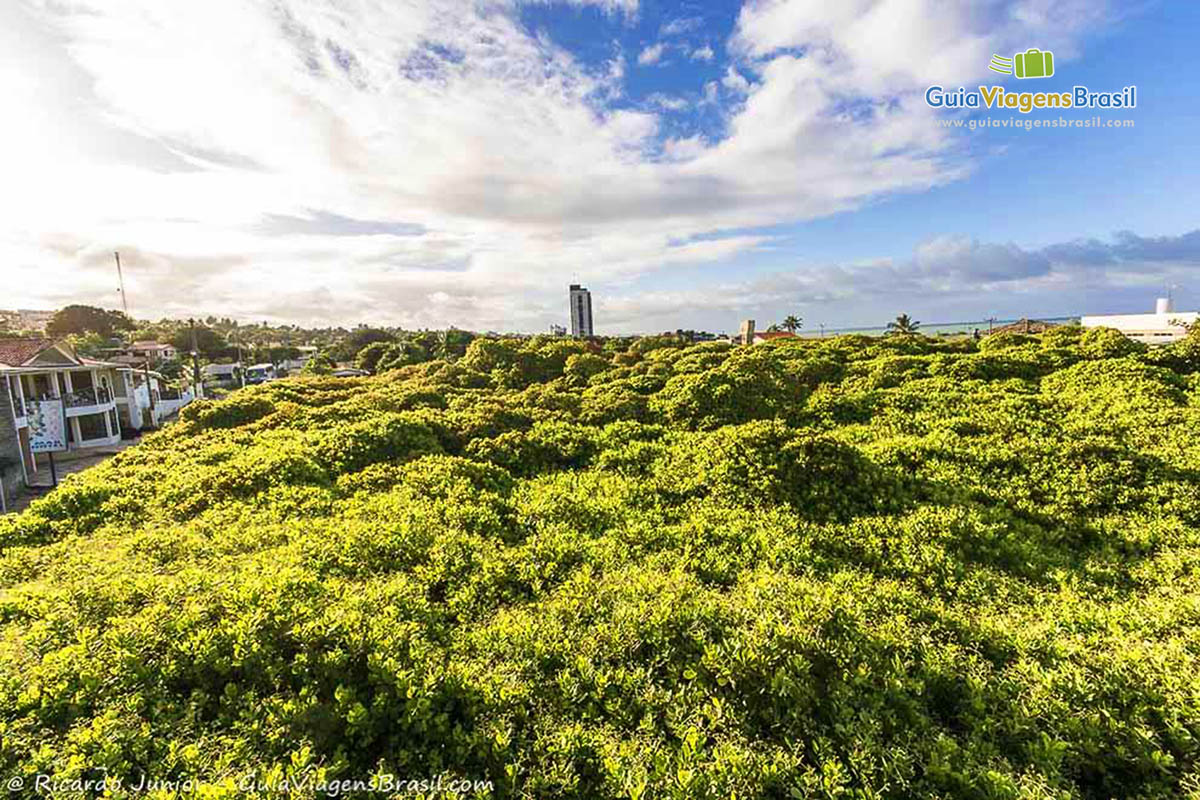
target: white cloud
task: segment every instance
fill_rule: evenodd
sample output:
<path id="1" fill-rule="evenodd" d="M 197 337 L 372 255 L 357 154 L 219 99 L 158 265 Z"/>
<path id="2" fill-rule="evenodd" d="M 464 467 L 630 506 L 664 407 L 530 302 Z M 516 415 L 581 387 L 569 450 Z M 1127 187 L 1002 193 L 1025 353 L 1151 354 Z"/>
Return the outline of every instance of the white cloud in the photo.
<path id="1" fill-rule="evenodd" d="M 663 43 L 657 43 L 646 47 L 639 53 L 637 61 L 639 65 L 645 66 L 657 64 L 663 56 L 665 47 Z"/>
<path id="2" fill-rule="evenodd" d="M 704 21 L 702 17 L 694 16 L 677 18 L 662 26 L 660 30 L 662 36 L 677 36 L 688 33 L 702 27 Z"/>
<path id="3" fill-rule="evenodd" d="M 667 111 L 681 111 L 689 107 L 689 103 L 685 98 L 671 96 L 661 93 L 653 93 L 646 99 L 650 104 L 660 109 Z"/>
<path id="4" fill-rule="evenodd" d="M 972 2 L 948 4 L 937 0 L 849 0 L 839 3 L 801 3 L 788 0 L 765 0 L 743 6 L 733 41 L 734 49 L 751 58 L 771 58 L 785 51 L 800 49 L 822 62 L 831 84 L 843 89 L 872 93 L 908 90 L 934 82 L 953 82 L 988 75 L 987 64 L 991 53 L 1007 54 L 1035 43 L 1068 57 L 1075 52 L 1079 32 L 1103 24 L 1112 14 L 1105 0 L 1033 0 Z"/>
<path id="5" fill-rule="evenodd" d="M 578 7 L 595 6 L 612 15 L 622 14 L 632 17 L 638 12 L 639 6 L 638 0 L 520 0 L 524 5 L 552 5 L 556 2 Z"/>
<path id="6" fill-rule="evenodd" d="M 761 244 L 712 234 L 828 215 L 890 192 L 922 190 L 965 174 L 946 131 L 935 128 L 913 88 L 934 67 L 909 63 L 891 28 L 909 12 L 935 21 L 929 30 L 909 30 L 917 46 L 947 49 L 936 64 L 946 82 L 967 79 L 987 63 L 974 57 L 1034 31 L 1066 55 L 1079 31 L 1099 19 L 1082 3 L 991 2 L 987 15 L 1003 20 L 996 34 L 967 12 L 928 10 L 929 1 L 854 2 L 838 7 L 761 1 L 743 10 L 731 45 L 740 60 L 725 73 L 726 94 L 708 82 L 701 101 L 725 120 L 724 139 L 678 138 L 658 118 L 680 101 L 666 96 L 651 110 L 613 109 L 623 89 L 625 57 L 591 66 L 522 27 L 511 0 L 376 3 L 371 0 L 219 0 L 191 5 L 141 0 L 24 0 L 0 4 L 0 89 L 7 118 L 0 128 L 0 171 L 11 191 L 0 193 L 0 262 L 5 264 L 7 304 L 36 307 L 71 301 L 116 304 L 110 250 L 126 251 L 132 310 L 139 315 L 214 313 L 334 322 L 356 319 L 416 325 L 452 323 L 535 330 L 561 317 L 561 285 L 575 279 L 612 287 L 672 264 L 718 261 Z M 851 119 L 838 111 L 848 96 L 868 111 Z M 634 14 L 634 2 L 600 2 L 611 13 Z M 445 319 L 456 308 L 471 309 L 471 318 Z M 680 250 L 677 241 L 706 241 Z"/>
<path id="7" fill-rule="evenodd" d="M 715 58 L 715 53 L 711 46 L 706 44 L 701 47 L 693 49 L 690 54 L 691 60 L 711 61 Z"/>
<path id="8" fill-rule="evenodd" d="M 733 92 L 740 94 L 745 94 L 749 92 L 752 84 L 734 67 L 731 64 L 727 69 L 725 74 L 720 81 L 724 86 Z"/>
<path id="9" fill-rule="evenodd" d="M 622 292 L 604 298 L 597 311 L 609 320 L 649 331 L 704 326 L 704 319 L 724 319 L 728 330 L 741 318 L 780 319 L 787 313 L 802 313 L 814 329 L 821 320 L 831 328 L 882 324 L 893 314 L 912 311 L 931 321 L 952 322 L 946 314 L 958 314 L 957 320 L 981 319 L 986 315 L 1035 316 L 1087 308 L 1084 296 L 1101 298 L 1103 313 L 1147 310 L 1164 285 L 1185 285 L 1200 266 L 1200 229 L 1183 235 L 1147 238 L 1126 232 L 1117 234 L 1112 241 L 1087 240 L 1060 243 L 1038 248 L 1024 248 L 1012 243 L 989 243 L 958 235 L 945 235 L 920 243 L 908 259 L 885 258 L 849 263 L 799 264 L 795 267 L 741 280 L 728 275 L 713 286 L 665 291 Z M 850 314 L 831 313 L 831 308 L 854 308 Z M 752 246 L 766 246 L 769 239 Z"/>

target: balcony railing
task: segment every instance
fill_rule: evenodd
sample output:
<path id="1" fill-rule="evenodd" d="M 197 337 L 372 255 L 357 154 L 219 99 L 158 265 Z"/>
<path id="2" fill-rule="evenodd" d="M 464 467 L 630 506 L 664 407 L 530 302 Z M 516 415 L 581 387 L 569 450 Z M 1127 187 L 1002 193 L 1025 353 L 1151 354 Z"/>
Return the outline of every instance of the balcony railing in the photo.
<path id="1" fill-rule="evenodd" d="M 94 387 L 64 394 L 63 398 L 65 407 L 70 408 L 106 404 L 111 401 L 111 393 L 105 387 Z"/>

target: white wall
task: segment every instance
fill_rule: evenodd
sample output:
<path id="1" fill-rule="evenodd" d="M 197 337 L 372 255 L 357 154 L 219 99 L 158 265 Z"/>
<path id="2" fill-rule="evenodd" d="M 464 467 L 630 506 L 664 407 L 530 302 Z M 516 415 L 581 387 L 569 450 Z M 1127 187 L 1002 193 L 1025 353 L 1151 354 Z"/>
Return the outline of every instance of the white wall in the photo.
<path id="1" fill-rule="evenodd" d="M 179 409 L 191 402 L 194 398 L 190 389 L 186 392 L 180 392 L 180 399 L 161 399 L 157 401 L 155 410 L 156 422 L 161 423 L 162 421 L 176 413 Z"/>
<path id="2" fill-rule="evenodd" d="M 1183 325 L 1195 323 L 1200 314 L 1195 312 L 1157 313 L 1121 315 L 1091 315 L 1081 317 L 1081 325 L 1086 328 L 1101 327 L 1109 327 L 1120 331 L 1130 338 L 1150 344 L 1166 344 L 1182 338 L 1188 333 Z"/>

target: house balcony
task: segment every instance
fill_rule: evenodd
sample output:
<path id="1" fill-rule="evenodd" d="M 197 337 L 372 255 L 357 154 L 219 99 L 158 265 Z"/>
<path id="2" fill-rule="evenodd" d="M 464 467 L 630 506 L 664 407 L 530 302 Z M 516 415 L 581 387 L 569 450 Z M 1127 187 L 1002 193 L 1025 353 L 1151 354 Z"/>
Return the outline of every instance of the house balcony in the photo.
<path id="1" fill-rule="evenodd" d="M 110 392 L 102 387 L 95 387 L 63 394 L 64 408 L 67 417 L 81 416 L 101 413 L 115 408 L 115 402 Z"/>

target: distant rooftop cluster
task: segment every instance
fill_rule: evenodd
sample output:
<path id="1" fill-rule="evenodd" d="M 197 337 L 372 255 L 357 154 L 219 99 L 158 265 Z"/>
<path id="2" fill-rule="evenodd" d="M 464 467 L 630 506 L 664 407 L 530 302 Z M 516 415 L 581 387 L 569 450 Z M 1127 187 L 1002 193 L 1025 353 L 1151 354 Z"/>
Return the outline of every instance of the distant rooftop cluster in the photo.
<path id="1" fill-rule="evenodd" d="M 55 312 L 53 311 L 22 309 L 10 310 L 0 309 L 0 330 L 23 331 L 43 331 Z"/>

